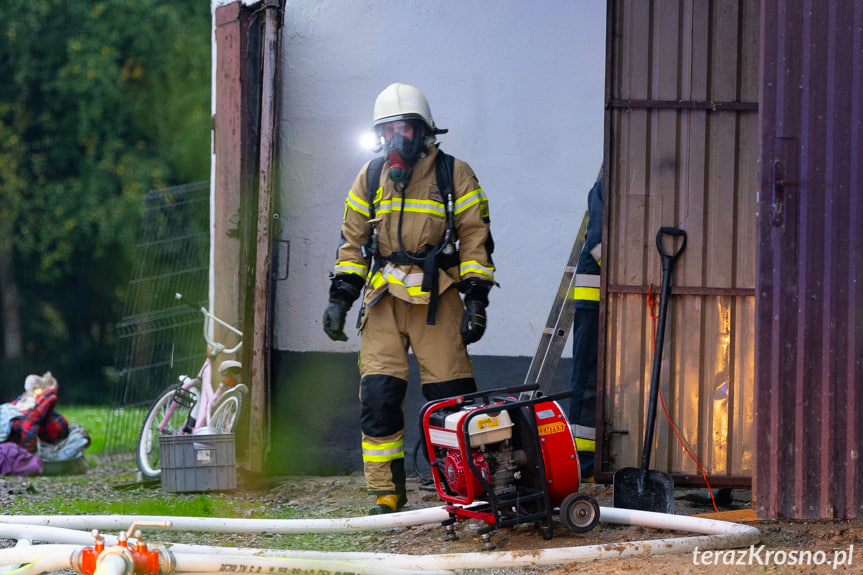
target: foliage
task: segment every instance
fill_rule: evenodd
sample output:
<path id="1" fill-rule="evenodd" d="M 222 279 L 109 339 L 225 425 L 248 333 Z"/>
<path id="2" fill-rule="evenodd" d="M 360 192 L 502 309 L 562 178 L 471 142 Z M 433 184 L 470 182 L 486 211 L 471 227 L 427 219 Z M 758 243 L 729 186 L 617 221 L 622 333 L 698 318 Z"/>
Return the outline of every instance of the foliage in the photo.
<path id="1" fill-rule="evenodd" d="M 134 258 L 135 235 L 142 208 L 141 200 L 146 191 L 208 178 L 209 171 L 210 14 L 208 2 L 175 2 L 168 0 L 106 0 L 78 2 L 63 0 L 3 0 L 0 4 L 0 158 L 0 250 L 12 250 L 12 267 L 7 271 L 20 293 L 22 360 L 4 365 L 5 397 L 18 395 L 25 373 L 51 369 L 61 382 L 61 397 L 68 402 L 106 401 L 107 373 L 113 363 L 114 323 L 121 313 L 124 290 Z"/>

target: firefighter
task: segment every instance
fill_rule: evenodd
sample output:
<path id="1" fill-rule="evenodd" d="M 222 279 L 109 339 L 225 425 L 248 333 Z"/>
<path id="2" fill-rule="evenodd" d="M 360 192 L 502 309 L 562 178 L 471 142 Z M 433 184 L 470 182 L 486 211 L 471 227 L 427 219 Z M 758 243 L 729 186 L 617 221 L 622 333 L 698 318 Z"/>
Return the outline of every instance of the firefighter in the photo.
<path id="1" fill-rule="evenodd" d="M 392 513 L 406 504 L 403 403 L 409 378 L 408 349 L 412 350 L 419 366 L 422 393 L 427 401 L 477 391 L 466 346 L 479 340 L 485 331 L 489 289 L 495 285 L 488 200 L 469 164 L 442 153 L 435 135 L 447 132 L 436 127 L 424 95 L 414 86 L 396 83 L 384 88 L 374 103 L 373 124 L 384 155 L 362 167 L 347 195 L 340 241 L 323 321 L 324 332 L 335 341 L 345 341 L 344 325 L 347 312 L 362 293 L 362 303 L 357 324 L 362 335 L 359 354 L 362 451 L 368 493 L 376 498 L 368 514 Z"/>
<path id="2" fill-rule="evenodd" d="M 600 280 L 602 246 L 601 241 L 602 222 L 603 180 L 601 174 L 588 194 L 588 223 L 584 244 L 577 263 L 571 296 L 575 310 L 573 322 L 573 368 L 571 380 L 572 397 L 570 407 L 569 418 L 579 457 L 582 478 L 591 482 L 594 472 L 599 323 Z"/>

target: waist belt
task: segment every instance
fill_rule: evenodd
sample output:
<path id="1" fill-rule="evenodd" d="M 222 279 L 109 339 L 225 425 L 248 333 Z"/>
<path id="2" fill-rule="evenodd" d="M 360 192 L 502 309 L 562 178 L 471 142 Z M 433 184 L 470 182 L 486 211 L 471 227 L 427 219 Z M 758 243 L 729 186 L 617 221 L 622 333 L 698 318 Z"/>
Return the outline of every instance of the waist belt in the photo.
<path id="1" fill-rule="evenodd" d="M 433 246 L 426 245 L 426 251 L 419 253 L 407 251 L 394 252 L 387 256 L 381 256 L 384 261 L 397 265 L 421 265 L 423 269 L 422 291 L 429 292 L 430 296 L 427 320 L 427 325 L 436 325 L 436 311 L 438 302 L 439 278 L 438 270 L 448 268 L 459 265 L 460 261 L 458 251 L 448 254 L 435 254 Z"/>
<path id="2" fill-rule="evenodd" d="M 418 253 L 408 251 L 406 252 L 394 252 L 387 256 L 381 256 L 384 261 L 389 262 L 395 265 L 420 265 L 424 266 L 429 250 Z M 451 267 L 459 265 L 460 261 L 458 251 L 451 254 L 440 254 L 436 257 L 439 269 L 447 269 Z"/>

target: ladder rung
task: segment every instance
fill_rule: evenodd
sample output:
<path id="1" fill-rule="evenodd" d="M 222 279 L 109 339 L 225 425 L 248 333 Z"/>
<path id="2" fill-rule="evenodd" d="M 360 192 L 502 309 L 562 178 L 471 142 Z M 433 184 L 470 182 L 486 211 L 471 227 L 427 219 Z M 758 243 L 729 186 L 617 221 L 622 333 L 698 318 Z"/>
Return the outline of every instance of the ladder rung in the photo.
<path id="1" fill-rule="evenodd" d="M 567 310 L 566 305 L 571 283 L 584 242 L 588 221 L 588 212 L 586 210 L 574 243 L 558 289 L 545 327 L 542 332 L 539 344 L 525 379 L 525 384 L 538 384 L 540 392 L 547 392 L 562 351 L 571 328 L 574 315 L 573 310 Z"/>

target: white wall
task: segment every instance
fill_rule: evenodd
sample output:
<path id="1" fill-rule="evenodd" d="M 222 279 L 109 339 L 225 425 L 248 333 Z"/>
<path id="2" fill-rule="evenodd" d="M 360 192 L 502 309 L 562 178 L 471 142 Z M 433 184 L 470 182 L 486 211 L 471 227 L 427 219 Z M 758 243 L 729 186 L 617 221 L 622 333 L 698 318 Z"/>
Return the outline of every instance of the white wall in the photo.
<path id="1" fill-rule="evenodd" d="M 437 125 L 451 131 L 439 137 L 442 149 L 470 163 L 489 199 L 499 288 L 491 292 L 487 335 L 468 349 L 472 355 L 533 356 L 586 206 L 586 195 L 598 172 L 602 158 L 606 3 L 599 0 L 437 0 L 287 0 L 281 55 L 280 239 L 290 241 L 289 278 L 277 283 L 275 315 L 275 350 L 353 352 L 360 346 L 354 325 L 358 304 L 348 313 L 348 343 L 331 342 L 322 331 L 321 317 L 327 301 L 328 275 L 333 266 L 346 194 L 359 168 L 373 155 L 359 146 L 359 137 L 371 128 L 373 102 L 378 92 L 392 82 L 412 83 L 425 93 Z"/>

